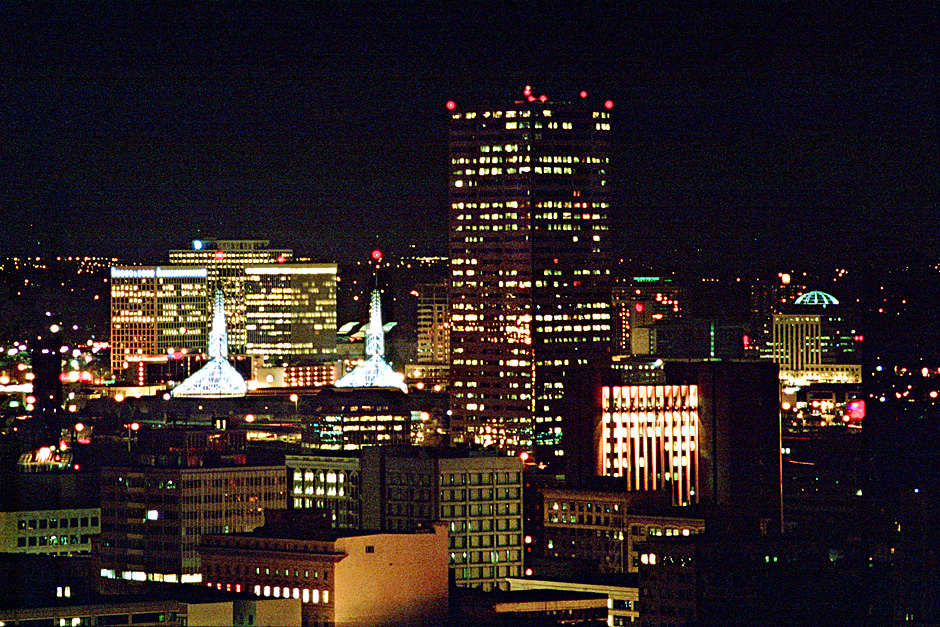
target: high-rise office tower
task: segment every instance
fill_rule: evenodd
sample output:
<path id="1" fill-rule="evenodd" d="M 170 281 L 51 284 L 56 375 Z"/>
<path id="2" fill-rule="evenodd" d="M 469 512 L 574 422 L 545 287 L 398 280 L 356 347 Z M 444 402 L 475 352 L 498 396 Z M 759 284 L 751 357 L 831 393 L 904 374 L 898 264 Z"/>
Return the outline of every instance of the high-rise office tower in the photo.
<path id="1" fill-rule="evenodd" d="M 432 388 L 436 385 L 444 386 L 449 380 L 450 340 L 450 321 L 447 283 L 442 282 L 417 285 L 415 289 L 417 296 L 417 348 L 416 363 L 407 367 L 407 375 L 411 381 Z"/>
<path id="2" fill-rule="evenodd" d="M 111 368 L 114 373 L 124 372 L 143 385 L 144 363 L 178 358 L 185 353 L 198 354 L 205 353 L 207 348 L 209 320 L 209 293 L 207 285 L 207 271 L 205 267 L 112 267 L 111 272 Z"/>
<path id="3" fill-rule="evenodd" d="M 451 370 L 453 402 L 452 433 L 456 439 L 498 444 L 509 450 L 531 450 L 537 446 L 546 461 L 560 456 L 562 414 L 559 407 L 570 368 L 609 361 L 611 331 L 610 308 L 609 143 L 611 101 L 594 108 L 584 93 L 570 102 L 537 97 L 527 88 L 521 101 L 499 108 L 466 110 L 450 102 L 450 252 Z"/>
<path id="4" fill-rule="evenodd" d="M 264 358 L 267 362 L 278 363 L 299 357 L 314 358 L 325 358 L 333 356 L 336 350 L 336 264 L 265 264 L 246 267 L 245 299 L 246 303 L 246 353 Z"/>
<path id="5" fill-rule="evenodd" d="M 206 267 L 208 283 L 211 289 L 219 288 L 223 290 L 230 352 L 234 355 L 245 354 L 246 334 L 245 322 L 246 312 L 245 285 L 247 278 L 245 268 L 250 265 L 280 263 L 290 262 L 294 253 L 288 249 L 270 249 L 268 240 L 194 240 L 191 249 L 169 251 L 169 263 L 174 264 L 196 265 Z"/>

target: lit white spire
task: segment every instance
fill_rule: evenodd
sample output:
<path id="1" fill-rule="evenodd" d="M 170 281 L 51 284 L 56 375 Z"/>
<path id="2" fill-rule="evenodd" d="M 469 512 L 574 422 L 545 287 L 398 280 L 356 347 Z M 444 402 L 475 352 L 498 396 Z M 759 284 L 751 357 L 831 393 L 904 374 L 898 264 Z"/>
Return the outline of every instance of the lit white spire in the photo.
<path id="1" fill-rule="evenodd" d="M 228 361 L 227 333 L 225 321 L 223 295 L 221 290 L 217 290 L 214 299 L 212 327 L 209 334 L 208 353 L 211 359 L 205 366 L 189 377 L 172 391 L 173 397 L 205 397 L 209 398 L 230 397 L 241 397 L 246 395 L 248 390 L 247 385 L 243 378 Z"/>

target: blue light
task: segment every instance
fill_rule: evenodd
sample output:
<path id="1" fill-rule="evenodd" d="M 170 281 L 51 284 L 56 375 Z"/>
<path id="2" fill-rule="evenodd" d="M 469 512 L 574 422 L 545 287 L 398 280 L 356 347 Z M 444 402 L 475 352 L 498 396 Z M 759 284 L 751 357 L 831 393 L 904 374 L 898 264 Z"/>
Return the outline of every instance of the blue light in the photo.
<path id="1" fill-rule="evenodd" d="M 193 240 L 192 245 L 194 250 L 202 250 L 204 245 L 202 241 L 200 240 Z"/>

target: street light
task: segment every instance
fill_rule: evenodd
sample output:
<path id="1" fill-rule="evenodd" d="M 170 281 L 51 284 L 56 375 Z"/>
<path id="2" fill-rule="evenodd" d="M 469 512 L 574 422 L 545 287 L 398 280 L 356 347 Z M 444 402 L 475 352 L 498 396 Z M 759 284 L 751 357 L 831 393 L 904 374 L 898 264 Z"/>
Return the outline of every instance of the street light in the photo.
<path id="1" fill-rule="evenodd" d="M 290 400 L 294 403 L 295 409 L 295 422 L 298 418 L 298 406 L 299 396 L 295 393 L 290 395 Z"/>

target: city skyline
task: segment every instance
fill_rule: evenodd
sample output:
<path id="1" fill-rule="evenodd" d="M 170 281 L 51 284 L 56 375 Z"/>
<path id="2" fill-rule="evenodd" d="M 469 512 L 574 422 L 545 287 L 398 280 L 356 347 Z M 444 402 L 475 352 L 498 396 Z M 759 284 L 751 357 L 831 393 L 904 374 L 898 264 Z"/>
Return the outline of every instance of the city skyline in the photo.
<path id="1" fill-rule="evenodd" d="M 157 240 L 179 248 L 195 237 L 275 239 L 305 255 L 342 262 L 361 257 L 377 245 L 393 253 L 446 250 L 447 159 L 445 103 L 505 102 L 521 97 L 524 85 L 561 101 L 587 89 L 590 97 L 613 100 L 613 220 L 630 228 L 618 232 L 618 253 L 650 254 L 655 262 L 674 263 L 678 251 L 689 251 L 684 261 L 702 264 L 839 261 L 885 249 L 898 254 L 930 249 L 937 239 L 931 211 L 936 207 L 936 111 L 931 105 L 935 76 L 929 48 L 929 24 L 912 14 L 810 14 L 776 9 L 723 14 L 603 7 L 589 14 L 574 7 L 549 12 L 532 3 L 455 7 L 412 4 L 401 9 L 352 3 L 338 7 L 321 3 L 304 12 L 265 4 L 256 10 L 191 6 L 181 9 L 8 9 L 10 78 L 0 101 L 10 113 L 3 135 L 0 206 L 9 228 L 0 239 L 0 252 L 110 253 L 136 263 Z M 90 220 L 103 228 L 73 231 Z"/>

